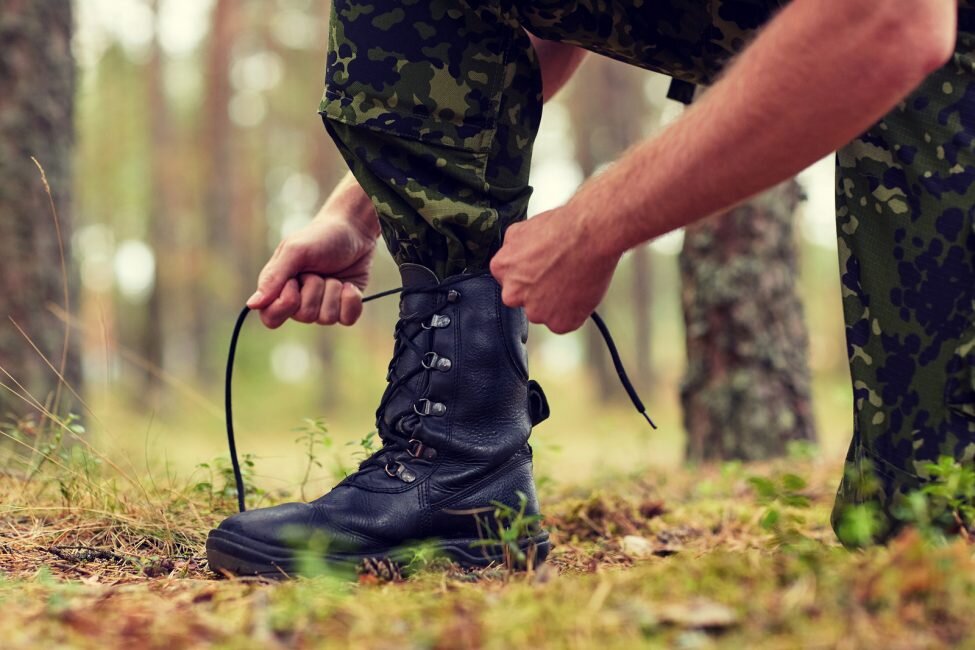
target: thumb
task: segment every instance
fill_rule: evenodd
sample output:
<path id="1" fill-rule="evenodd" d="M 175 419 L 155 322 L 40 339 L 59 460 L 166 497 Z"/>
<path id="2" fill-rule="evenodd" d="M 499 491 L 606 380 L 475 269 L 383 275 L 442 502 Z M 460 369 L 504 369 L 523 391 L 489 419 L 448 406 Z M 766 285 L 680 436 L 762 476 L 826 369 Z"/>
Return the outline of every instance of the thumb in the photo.
<path id="1" fill-rule="evenodd" d="M 257 290 L 247 301 L 247 306 L 252 309 L 264 309 L 277 299 L 288 280 L 296 276 L 301 266 L 301 256 L 298 251 L 282 247 L 269 261 L 262 270 L 259 276 Z"/>

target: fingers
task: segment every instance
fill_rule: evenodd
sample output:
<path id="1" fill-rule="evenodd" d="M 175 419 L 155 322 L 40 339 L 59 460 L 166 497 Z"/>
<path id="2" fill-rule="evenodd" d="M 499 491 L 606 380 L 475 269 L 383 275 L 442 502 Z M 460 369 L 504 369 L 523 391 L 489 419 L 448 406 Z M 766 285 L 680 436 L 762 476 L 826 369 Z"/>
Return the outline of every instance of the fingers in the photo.
<path id="1" fill-rule="evenodd" d="M 505 272 L 508 269 L 504 259 L 505 250 L 503 246 L 502 249 L 490 260 L 489 267 L 491 273 L 495 279 L 500 285 L 504 286 Z"/>
<path id="2" fill-rule="evenodd" d="M 354 285 L 350 283 L 344 283 L 342 287 L 340 303 L 340 312 L 339 321 L 342 325 L 349 326 L 354 324 L 361 315 L 363 307 L 361 291 Z"/>
<path id="3" fill-rule="evenodd" d="M 304 323 L 313 323 L 317 321 L 320 313 L 326 285 L 325 279 L 313 274 L 303 274 L 299 276 L 300 288 L 300 306 L 292 317 L 296 321 Z"/>
<path id="4" fill-rule="evenodd" d="M 525 301 L 524 292 L 509 282 L 509 286 L 502 286 L 502 301 L 507 307 L 516 308 L 525 306 Z"/>
<path id="5" fill-rule="evenodd" d="M 588 318 L 588 314 L 578 315 L 565 313 L 555 314 L 543 313 L 529 306 L 525 311 L 527 319 L 532 323 L 546 326 L 551 331 L 555 334 L 564 334 L 572 332 L 583 326 Z"/>
<path id="6" fill-rule="evenodd" d="M 246 305 L 252 309 L 264 310 L 276 302 L 282 294 L 284 288 L 300 267 L 303 262 L 303 249 L 283 241 L 277 248 L 272 256 L 259 275 L 257 291 L 248 300 Z"/>
<path id="7" fill-rule="evenodd" d="M 290 318 L 303 323 L 317 323 L 323 325 L 353 325 L 361 315 L 363 308 L 361 291 L 354 285 L 334 278 L 322 278 L 313 274 L 301 274 L 300 281 L 293 278 L 287 281 L 277 299 L 260 312 L 262 322 L 271 329 L 276 329 Z"/>
<path id="8" fill-rule="evenodd" d="M 276 329 L 294 314 L 301 305 L 301 296 L 297 279 L 291 278 L 285 284 L 278 297 L 260 312 L 262 322 L 269 328 Z"/>
<path id="9" fill-rule="evenodd" d="M 545 325 L 555 334 L 566 334 L 574 331 L 580 328 L 585 323 L 585 319 L 581 320 L 577 320 L 555 319 Z"/>
<path id="10" fill-rule="evenodd" d="M 311 274 L 302 276 L 301 299 L 301 306 L 293 316 L 294 320 L 305 323 L 317 323 L 323 325 L 332 325 L 338 323 L 348 326 L 354 324 L 361 315 L 363 307 L 361 291 L 352 283 L 345 283 L 333 278 L 326 279 Z"/>
<path id="11" fill-rule="evenodd" d="M 335 278 L 327 278 L 325 281 L 324 292 L 316 322 L 322 325 L 332 325 L 339 322 L 341 306 L 341 298 L 343 283 Z"/>

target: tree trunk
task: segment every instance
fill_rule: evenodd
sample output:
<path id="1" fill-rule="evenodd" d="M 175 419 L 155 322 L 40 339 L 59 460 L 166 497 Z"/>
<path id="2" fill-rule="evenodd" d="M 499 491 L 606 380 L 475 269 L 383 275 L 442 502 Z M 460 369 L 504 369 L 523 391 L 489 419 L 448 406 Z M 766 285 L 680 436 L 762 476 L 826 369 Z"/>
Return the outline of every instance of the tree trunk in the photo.
<path id="1" fill-rule="evenodd" d="M 239 297 L 249 295 L 243 291 L 244 282 L 252 283 L 250 269 L 244 265 L 246 250 L 241 241 L 247 237 L 248 229 L 239 223 L 250 218 L 251 204 L 239 202 L 235 196 L 238 169 L 234 159 L 234 128 L 228 117 L 228 108 L 232 95 L 230 72 L 233 45 L 240 26 L 242 4 L 237 0 L 216 0 L 212 12 L 212 26 L 205 57 L 207 85 L 204 99 L 201 138 L 205 154 L 203 207 L 205 216 L 205 246 L 196 257 L 202 268 L 221 269 L 219 281 L 199 282 L 194 291 L 194 307 L 192 335 L 194 346 L 199 352 L 198 375 L 205 380 L 212 380 L 216 372 L 205 353 L 211 337 L 211 327 L 224 313 L 223 308 L 228 301 L 236 308 Z M 256 184 L 263 187 L 263 179 L 256 179 Z"/>
<path id="2" fill-rule="evenodd" d="M 75 390 L 80 390 L 80 365 L 76 346 L 66 345 L 64 324 L 47 309 L 52 304 L 71 310 L 76 306 L 77 276 L 70 257 L 71 209 L 71 168 L 75 71 L 70 47 L 73 19 L 69 0 L 0 0 L 0 195 L 0 365 L 13 379 L 0 372 L 0 382 L 11 387 L 16 379 L 37 401 L 49 403 L 63 414 L 72 407 L 68 400 L 53 404 L 60 393 L 58 378 L 17 330 L 13 322 L 24 330 L 54 367 L 64 366 L 64 377 Z M 44 166 L 58 214 L 68 281 L 63 279 L 57 232 L 48 197 L 37 168 L 29 158 L 33 156 Z M 5 390 L 0 388 L 0 417 L 23 414 L 35 410 Z"/>
<path id="3" fill-rule="evenodd" d="M 797 182 L 790 181 L 740 207 L 688 227 L 680 260 L 682 300 L 686 324 L 688 367 L 681 393 L 687 437 L 687 458 L 696 461 L 712 459 L 759 459 L 782 455 L 791 440 L 814 440 L 807 359 L 808 343 L 802 307 L 796 292 L 797 256 L 793 240 L 793 216 L 801 196 Z"/>

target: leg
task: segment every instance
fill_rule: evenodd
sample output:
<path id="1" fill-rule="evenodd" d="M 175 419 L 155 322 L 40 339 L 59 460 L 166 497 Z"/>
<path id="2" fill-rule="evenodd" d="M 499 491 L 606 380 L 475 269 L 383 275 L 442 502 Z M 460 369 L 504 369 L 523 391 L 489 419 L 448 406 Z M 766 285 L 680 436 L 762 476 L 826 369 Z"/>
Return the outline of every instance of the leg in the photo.
<path id="1" fill-rule="evenodd" d="M 503 226 L 524 216 L 530 192 L 528 181 L 531 147 L 540 118 L 540 81 L 533 50 L 507 2 L 362 3 L 350 0 L 337 0 L 333 5 L 325 95 L 320 108 L 326 127 L 363 187 L 373 199 L 381 219 L 384 237 L 396 261 L 424 264 L 442 277 L 481 267 L 499 245 Z"/>
<path id="2" fill-rule="evenodd" d="M 709 83 L 727 60 L 768 17 L 778 0 L 740 0 L 733 5 L 705 0 L 656 0 L 651 3 L 615 0 L 494 0 L 487 2 L 363 3 L 352 0 L 336 0 L 333 5 L 325 95 L 320 109 L 327 128 L 359 181 L 377 205 L 387 244 L 397 262 L 415 262 L 430 267 L 442 277 L 468 269 L 484 268 L 496 249 L 506 226 L 525 217 L 530 191 L 528 176 L 532 146 L 541 115 L 540 79 L 536 59 L 523 27 L 546 39 L 570 42 L 618 59 L 697 83 Z"/>
<path id="3" fill-rule="evenodd" d="M 929 475 L 926 466 L 943 455 L 968 463 L 975 455 L 975 239 L 975 148 L 975 21 L 963 11 L 955 59 L 931 77 L 887 117 L 840 152 L 837 159 L 837 214 L 844 310 L 855 401 L 854 435 L 833 515 L 834 526 L 839 526 L 846 506 L 872 501 L 890 516 L 904 492 L 917 488 Z"/>

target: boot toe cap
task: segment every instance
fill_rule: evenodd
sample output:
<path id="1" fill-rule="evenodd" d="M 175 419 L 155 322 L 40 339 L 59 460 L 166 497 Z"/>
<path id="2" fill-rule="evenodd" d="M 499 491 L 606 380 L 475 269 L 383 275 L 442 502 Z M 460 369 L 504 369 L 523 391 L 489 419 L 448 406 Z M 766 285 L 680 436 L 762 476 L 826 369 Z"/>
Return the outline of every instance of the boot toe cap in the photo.
<path id="1" fill-rule="evenodd" d="M 217 530 L 248 538 L 265 544 L 278 545 L 290 545 L 289 541 L 308 536 L 313 526 L 315 510 L 306 503 L 287 503 L 276 506 L 247 511 L 233 515 L 220 523 Z"/>

